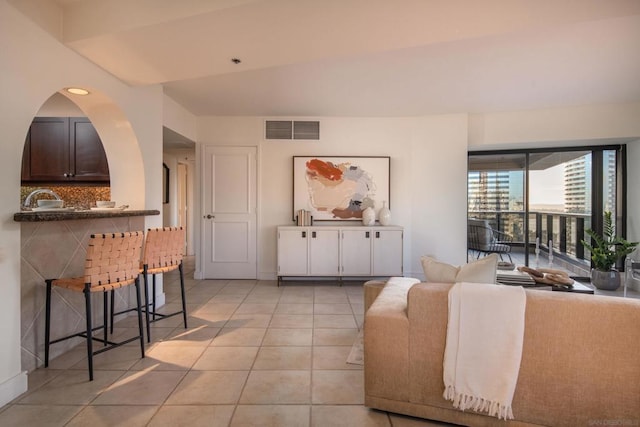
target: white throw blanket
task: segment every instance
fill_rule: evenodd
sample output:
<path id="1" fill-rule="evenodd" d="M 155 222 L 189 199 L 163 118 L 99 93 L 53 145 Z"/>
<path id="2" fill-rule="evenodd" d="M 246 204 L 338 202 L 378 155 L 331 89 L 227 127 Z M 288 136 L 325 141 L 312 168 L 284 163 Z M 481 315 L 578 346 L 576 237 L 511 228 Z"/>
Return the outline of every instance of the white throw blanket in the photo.
<path id="1" fill-rule="evenodd" d="M 470 409 L 503 419 L 512 419 L 513 415 L 511 405 L 517 381 L 522 353 L 526 296 L 523 287 L 489 284 L 467 283 L 456 283 L 449 292 L 449 312 L 444 361 L 444 398 L 453 401 L 453 406 L 461 410 Z"/>

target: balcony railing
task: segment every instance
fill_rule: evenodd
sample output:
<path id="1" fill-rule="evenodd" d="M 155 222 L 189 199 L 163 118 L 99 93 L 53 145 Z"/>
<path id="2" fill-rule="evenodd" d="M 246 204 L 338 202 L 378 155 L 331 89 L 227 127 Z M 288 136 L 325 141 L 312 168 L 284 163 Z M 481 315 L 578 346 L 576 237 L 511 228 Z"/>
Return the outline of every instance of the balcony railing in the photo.
<path id="1" fill-rule="evenodd" d="M 582 245 L 581 240 L 588 238 L 584 230 L 591 228 L 591 215 L 548 211 L 529 211 L 529 227 L 527 252 L 531 254 L 535 253 L 536 246 L 542 251 L 549 253 L 549 243 L 551 241 L 552 255 L 578 267 L 582 270 L 590 268 L 590 253 Z M 510 234 L 513 238 L 512 246 L 522 248 L 525 253 L 525 228 L 524 223 L 525 213 L 521 211 L 469 211 L 468 217 L 487 220 L 494 229 Z"/>

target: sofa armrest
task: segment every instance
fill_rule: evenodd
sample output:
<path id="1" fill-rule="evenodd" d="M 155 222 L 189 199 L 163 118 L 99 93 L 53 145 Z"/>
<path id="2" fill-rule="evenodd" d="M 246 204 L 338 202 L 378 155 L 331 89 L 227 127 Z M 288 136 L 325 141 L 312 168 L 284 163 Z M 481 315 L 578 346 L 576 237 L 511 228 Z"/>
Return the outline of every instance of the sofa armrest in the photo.
<path id="1" fill-rule="evenodd" d="M 409 324 L 406 313 L 407 293 L 411 286 L 419 281 L 417 279 L 399 278 L 395 281 L 392 277 L 387 283 L 365 314 L 364 329 L 364 359 L 365 381 L 365 396 L 381 397 L 403 401 L 408 400 L 409 344 L 408 334 Z"/>
<path id="2" fill-rule="evenodd" d="M 454 284 L 448 283 L 420 283 L 409 290 L 408 301 L 409 336 L 411 351 L 409 361 L 411 382 L 410 387 L 410 396 L 413 402 L 449 408 L 451 404 L 442 397 L 444 389 L 443 374 L 443 363 L 448 317 L 448 292 Z"/>

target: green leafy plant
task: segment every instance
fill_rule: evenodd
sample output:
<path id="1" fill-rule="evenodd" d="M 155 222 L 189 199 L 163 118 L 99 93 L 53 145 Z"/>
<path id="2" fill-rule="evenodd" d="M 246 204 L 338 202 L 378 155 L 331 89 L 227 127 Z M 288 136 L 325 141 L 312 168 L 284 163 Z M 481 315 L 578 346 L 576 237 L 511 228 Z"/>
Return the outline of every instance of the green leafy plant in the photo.
<path id="1" fill-rule="evenodd" d="M 585 231 L 592 239 L 591 244 L 581 239 L 582 244 L 591 252 L 591 259 L 596 269 L 603 271 L 610 271 L 617 261 L 617 260 L 633 252 L 639 242 L 629 242 L 622 237 L 616 236 L 612 218 L 612 213 L 609 211 L 604 211 L 604 219 L 603 236 L 599 235 L 591 229 Z"/>

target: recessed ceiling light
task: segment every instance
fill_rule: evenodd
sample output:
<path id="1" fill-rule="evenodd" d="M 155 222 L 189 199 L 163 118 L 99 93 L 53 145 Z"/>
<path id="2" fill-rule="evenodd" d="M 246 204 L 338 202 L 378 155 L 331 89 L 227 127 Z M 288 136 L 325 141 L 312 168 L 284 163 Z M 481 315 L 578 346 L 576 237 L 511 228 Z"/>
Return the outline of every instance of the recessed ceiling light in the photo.
<path id="1" fill-rule="evenodd" d="M 74 87 L 68 87 L 70 88 L 66 88 L 66 91 L 72 94 L 79 95 L 88 95 L 90 92 L 87 90 L 82 88 Z"/>

